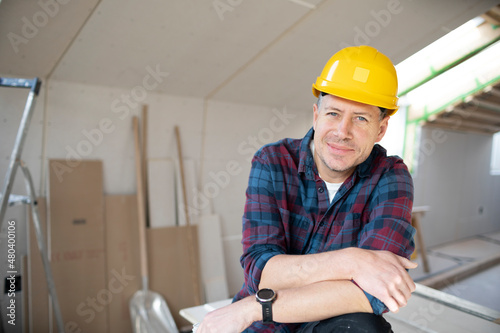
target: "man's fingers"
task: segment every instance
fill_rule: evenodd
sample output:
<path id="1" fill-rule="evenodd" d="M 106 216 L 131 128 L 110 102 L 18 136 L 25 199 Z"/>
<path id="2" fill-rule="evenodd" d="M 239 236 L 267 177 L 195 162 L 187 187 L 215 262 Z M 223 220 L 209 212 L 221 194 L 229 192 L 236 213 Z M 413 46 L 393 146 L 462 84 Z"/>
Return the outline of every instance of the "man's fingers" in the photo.
<path id="1" fill-rule="evenodd" d="M 403 257 L 399 256 L 398 256 L 400 263 L 405 267 L 403 268 L 409 269 L 413 269 L 417 267 L 418 267 L 418 263 L 411 261 Z"/>
<path id="2" fill-rule="evenodd" d="M 393 293 L 386 302 L 383 303 L 388 307 L 388 309 L 392 312 L 397 313 L 401 307 L 405 307 L 411 294 L 408 294 L 408 293 L 401 290 L 397 290 L 393 292 Z"/>
<path id="3" fill-rule="evenodd" d="M 413 293 L 416 289 L 416 285 L 412 278 L 410 277 L 407 282 L 408 288 L 409 286 L 410 293 Z"/>
<path id="4" fill-rule="evenodd" d="M 392 298 L 391 298 L 385 302 L 384 303 L 390 311 L 394 313 L 398 312 L 399 308 L 397 302 Z"/>
<path id="5" fill-rule="evenodd" d="M 418 263 L 417 262 L 409 261 L 408 259 L 409 265 L 406 266 L 406 268 L 413 269 L 418 267 Z"/>
<path id="6" fill-rule="evenodd" d="M 398 256 L 399 260 L 399 262 L 403 265 L 398 267 L 399 275 L 400 276 L 402 280 L 395 282 L 401 285 L 404 284 L 405 286 L 409 291 L 411 293 L 416 290 L 416 286 L 413 280 L 409 274 L 406 269 L 409 268 L 414 268 L 418 266 L 418 264 L 407 259 L 403 257 Z"/>
<path id="7" fill-rule="evenodd" d="M 409 272 L 404 271 L 400 285 L 400 289 L 405 295 L 407 299 L 409 299 L 412 293 L 415 291 L 416 287 L 415 283 L 411 277 L 408 273 Z"/>
<path id="8" fill-rule="evenodd" d="M 398 307 L 402 307 L 406 306 L 408 301 L 411 296 L 412 291 L 412 287 L 404 277 L 403 277 L 389 287 L 389 291 L 390 297 L 392 297 L 397 303 Z M 404 274 L 407 274 L 405 270 Z"/>
<path id="9" fill-rule="evenodd" d="M 405 290 L 407 290 L 411 293 L 415 291 L 416 287 L 416 286 L 413 280 L 409 274 L 406 270 L 402 270 L 401 273 L 401 278 L 400 285 L 402 286 L 404 285 Z"/>
<path id="10" fill-rule="evenodd" d="M 408 300 L 411 296 L 412 290 L 411 286 L 406 283 L 403 283 L 399 288 L 399 290 L 401 294 L 402 297 L 398 299 L 398 303 L 403 306 L 406 305 L 406 304 Z"/>
<path id="11" fill-rule="evenodd" d="M 398 295 L 398 296 L 396 300 L 398 308 L 398 309 L 407 305 L 407 301 L 405 297 L 404 297 L 402 293 L 401 293 L 399 294 Z"/>

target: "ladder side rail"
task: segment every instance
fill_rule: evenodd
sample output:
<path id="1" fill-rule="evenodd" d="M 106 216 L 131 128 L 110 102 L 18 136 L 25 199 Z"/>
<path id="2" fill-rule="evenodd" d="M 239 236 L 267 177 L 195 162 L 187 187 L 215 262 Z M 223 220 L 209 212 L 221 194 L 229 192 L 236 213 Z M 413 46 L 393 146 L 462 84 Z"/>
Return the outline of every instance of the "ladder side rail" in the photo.
<path id="1" fill-rule="evenodd" d="M 21 162 L 20 167 L 24 174 L 26 188 L 30 198 L 33 223 L 36 235 L 38 247 L 41 255 L 44 268 L 49 291 L 51 298 L 58 328 L 58 332 L 64 333 L 63 321 L 61 311 L 59 304 L 51 268 L 48 258 L 47 248 L 46 248 L 43 234 L 40 223 L 38 205 L 34 187 L 31 175 L 27 167 Z"/>
<path id="2" fill-rule="evenodd" d="M 14 148 L 11 155 L 8 166 L 8 169 L 5 177 L 4 184 L 0 193 L 2 195 L 0 203 L 0 229 L 1 229 L 6 211 L 9 198 L 11 192 L 19 161 L 20 161 L 22 151 L 32 116 L 34 108 L 36 96 L 37 96 L 39 91 L 41 82 L 37 78 L 30 81 L 29 85 L 22 86 L 22 88 L 31 88 L 26 102 L 21 121 L 15 141 Z M 15 86 L 5 84 L 6 79 L 1 77 L 0 81 L 2 85 L 0 86 L 6 86 L 13 87 Z"/>

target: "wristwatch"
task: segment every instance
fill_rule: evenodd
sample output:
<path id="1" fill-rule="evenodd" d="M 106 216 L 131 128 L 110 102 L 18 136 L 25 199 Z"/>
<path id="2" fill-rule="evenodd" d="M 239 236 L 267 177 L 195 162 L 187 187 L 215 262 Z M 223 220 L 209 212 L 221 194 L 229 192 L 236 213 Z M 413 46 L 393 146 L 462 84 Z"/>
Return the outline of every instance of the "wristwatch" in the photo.
<path id="1" fill-rule="evenodd" d="M 271 289 L 266 288 L 264 289 L 260 289 L 256 294 L 256 299 L 262 306 L 263 322 L 266 323 L 270 323 L 273 321 L 272 310 L 272 304 L 276 298 L 276 293 Z"/>

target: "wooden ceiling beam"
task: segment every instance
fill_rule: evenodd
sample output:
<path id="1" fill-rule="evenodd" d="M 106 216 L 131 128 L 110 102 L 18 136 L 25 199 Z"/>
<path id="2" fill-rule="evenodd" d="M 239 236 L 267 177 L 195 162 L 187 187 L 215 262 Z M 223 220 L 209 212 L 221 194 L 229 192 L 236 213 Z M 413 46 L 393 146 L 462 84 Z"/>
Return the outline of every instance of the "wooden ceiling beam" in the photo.
<path id="1" fill-rule="evenodd" d="M 454 131 L 464 132 L 471 133 L 486 135 L 491 135 L 495 133 L 484 129 L 478 129 L 465 126 L 457 127 L 449 124 L 441 123 L 435 123 L 428 122 L 423 125 L 426 127 L 438 128 L 443 129 Z"/>
<path id="2" fill-rule="evenodd" d="M 491 89 L 487 91 L 487 94 L 490 94 L 496 97 L 500 97 L 500 88 L 494 87 L 491 88 Z"/>
<path id="3" fill-rule="evenodd" d="M 469 103 L 480 107 L 500 113 L 500 105 L 496 103 L 492 102 L 485 101 L 474 98 Z"/>
<path id="4" fill-rule="evenodd" d="M 499 25 L 500 25 L 500 5 L 497 5 L 489 10 L 484 14 L 482 16 L 486 21 L 492 24 Z"/>
<path id="5" fill-rule="evenodd" d="M 495 125 L 483 122 L 476 122 L 469 119 L 465 120 L 461 117 L 438 117 L 433 121 L 428 123 L 433 123 L 446 125 L 452 128 L 460 129 L 461 128 L 467 128 L 494 133 L 500 131 L 500 125 Z"/>
<path id="6" fill-rule="evenodd" d="M 489 113 L 484 112 L 479 109 L 471 108 L 455 108 L 451 113 L 456 115 L 464 119 L 471 119 L 469 118 L 478 119 L 494 123 L 499 123 L 500 125 L 500 115 Z"/>

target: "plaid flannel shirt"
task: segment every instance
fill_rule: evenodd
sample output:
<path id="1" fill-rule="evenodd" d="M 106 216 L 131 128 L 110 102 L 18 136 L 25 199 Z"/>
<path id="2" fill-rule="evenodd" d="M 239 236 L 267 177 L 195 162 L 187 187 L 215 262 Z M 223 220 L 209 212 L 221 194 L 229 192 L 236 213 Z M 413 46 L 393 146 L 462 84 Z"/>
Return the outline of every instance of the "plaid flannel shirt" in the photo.
<path id="1" fill-rule="evenodd" d="M 406 166 L 398 156 L 387 156 L 384 148 L 376 144 L 369 156 L 341 186 L 330 204 L 325 183 L 319 176 L 310 148 L 314 132 L 312 128 L 303 139 L 286 139 L 262 147 L 254 156 L 248 184 L 243 222 L 243 254 L 240 261 L 244 269 L 245 281 L 241 290 L 234 298 L 233 302 L 256 293 L 264 267 L 269 259 L 278 254 L 309 254 L 354 247 L 376 250 L 387 250 L 404 257 L 409 258 L 414 249 L 413 237 L 416 230 L 410 225 L 413 200 L 413 182 Z M 244 332 L 295 332 L 304 324 L 266 324 L 256 322 Z M 365 292 L 375 314 L 386 312 L 387 308 L 380 300 Z"/>

